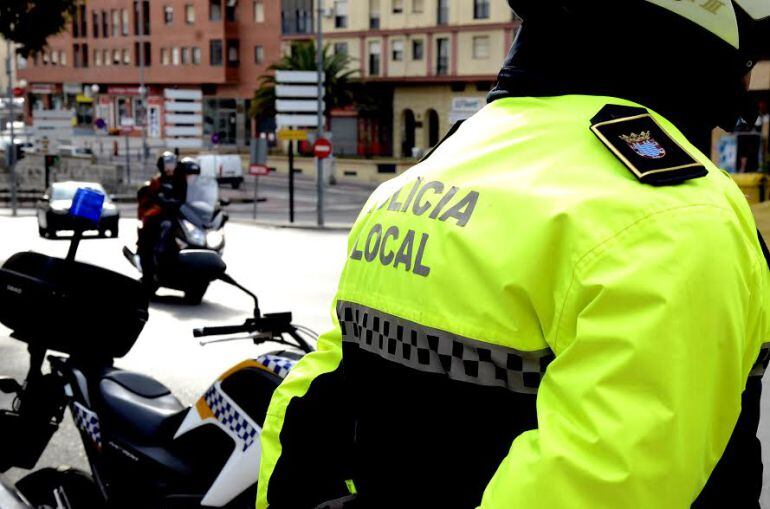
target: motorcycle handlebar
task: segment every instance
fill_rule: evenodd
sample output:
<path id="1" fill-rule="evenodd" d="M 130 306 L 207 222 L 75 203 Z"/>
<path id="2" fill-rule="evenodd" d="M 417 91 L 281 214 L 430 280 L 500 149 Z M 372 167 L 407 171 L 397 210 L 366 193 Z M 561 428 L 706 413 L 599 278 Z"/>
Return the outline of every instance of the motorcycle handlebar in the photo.
<path id="1" fill-rule="evenodd" d="M 229 335 L 242 333 L 265 332 L 270 332 L 277 334 L 294 331 L 294 327 L 291 325 L 292 315 L 289 311 L 285 313 L 280 313 L 266 314 L 262 317 L 246 320 L 242 325 L 205 327 L 194 329 L 192 334 L 197 338 L 206 336 Z"/>
<path id="2" fill-rule="evenodd" d="M 197 328 L 193 330 L 193 334 L 196 338 L 208 336 L 225 335 L 253 332 L 253 327 L 248 324 L 241 324 L 243 325 L 229 326 L 221 326 Z"/>

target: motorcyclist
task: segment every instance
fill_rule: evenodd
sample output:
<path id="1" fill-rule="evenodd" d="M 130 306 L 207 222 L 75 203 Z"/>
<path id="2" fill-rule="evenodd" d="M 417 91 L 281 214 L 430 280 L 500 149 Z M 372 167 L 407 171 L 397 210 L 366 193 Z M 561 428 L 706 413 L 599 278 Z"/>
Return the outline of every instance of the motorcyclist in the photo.
<path id="1" fill-rule="evenodd" d="M 151 293 L 156 289 L 154 277 L 157 260 L 166 252 L 168 232 L 171 226 L 170 216 L 185 199 L 186 191 L 186 182 L 184 172 L 175 154 L 169 151 L 164 151 L 157 160 L 157 166 L 159 173 L 140 189 L 138 196 L 138 218 L 142 222 L 137 242 L 137 251 L 140 257 L 143 275 L 143 280 Z"/>

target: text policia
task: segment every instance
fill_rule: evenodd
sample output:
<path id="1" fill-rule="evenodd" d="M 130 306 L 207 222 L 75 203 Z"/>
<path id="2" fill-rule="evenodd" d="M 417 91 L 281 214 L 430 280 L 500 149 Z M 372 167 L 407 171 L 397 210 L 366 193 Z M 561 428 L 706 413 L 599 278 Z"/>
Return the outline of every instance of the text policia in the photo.
<path id="1" fill-rule="evenodd" d="M 369 210 L 367 214 L 410 213 L 422 219 L 426 218 L 443 222 L 452 220 L 460 227 L 466 227 L 474 211 L 479 198 L 478 191 L 464 191 L 455 186 L 450 187 L 439 181 L 426 181 L 421 176 L 413 181 L 407 183 L 381 204 L 376 205 Z M 357 238 L 350 255 L 351 260 L 371 262 L 378 260 L 382 265 L 409 271 L 420 276 L 427 277 L 432 269 L 423 262 L 430 235 L 410 229 L 401 235 L 403 228 L 394 225 L 386 226 L 379 222 L 372 226 L 366 235 Z"/>

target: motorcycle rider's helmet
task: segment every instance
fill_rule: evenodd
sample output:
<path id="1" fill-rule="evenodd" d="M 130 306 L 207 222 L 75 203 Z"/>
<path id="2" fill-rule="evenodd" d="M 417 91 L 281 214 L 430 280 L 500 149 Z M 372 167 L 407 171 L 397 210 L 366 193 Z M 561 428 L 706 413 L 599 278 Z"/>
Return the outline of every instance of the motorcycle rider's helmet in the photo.
<path id="1" fill-rule="evenodd" d="M 522 21 L 523 33 L 528 34 L 529 51 L 521 50 L 516 61 L 528 64 L 545 53 L 537 51 L 536 46 L 549 45 L 550 56 L 560 51 L 570 55 L 562 61 L 541 63 L 545 69 L 557 69 L 562 65 L 570 65 L 572 75 L 597 76 L 623 84 L 616 89 L 625 90 L 636 86 L 637 96 L 645 96 L 643 87 L 668 87 L 696 98 L 703 110 L 710 110 L 709 117 L 730 130 L 739 116 L 746 118 L 756 115 L 756 105 L 745 91 L 746 78 L 758 60 L 770 58 L 770 0 L 580 0 L 508 0 L 509 5 Z"/>
<path id="2" fill-rule="evenodd" d="M 187 176 L 192 175 L 199 175 L 201 172 L 200 166 L 196 160 L 191 157 L 184 157 L 180 162 L 180 167 L 182 171 L 183 175 Z"/>
<path id="3" fill-rule="evenodd" d="M 177 156 L 173 152 L 169 151 L 164 151 L 160 156 L 157 161 L 157 166 L 158 170 L 161 174 L 172 175 L 176 168 L 177 164 Z"/>
<path id="4" fill-rule="evenodd" d="M 770 0 L 633 0 L 637 3 L 641 2 L 675 14 L 687 22 L 693 23 L 713 36 L 723 41 L 733 48 L 737 56 L 754 63 L 756 59 L 770 54 Z M 539 11 L 544 7 L 577 12 L 603 8 L 613 3 L 606 0 L 508 0 L 509 5 L 523 20 Z M 654 36 L 655 19 L 641 19 L 637 22 L 650 24 L 650 35 Z"/>

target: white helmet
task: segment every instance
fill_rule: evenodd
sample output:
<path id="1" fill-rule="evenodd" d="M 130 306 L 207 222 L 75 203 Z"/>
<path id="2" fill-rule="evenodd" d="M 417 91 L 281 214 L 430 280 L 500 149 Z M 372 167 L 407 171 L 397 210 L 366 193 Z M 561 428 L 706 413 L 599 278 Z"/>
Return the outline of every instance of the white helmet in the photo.
<path id="1" fill-rule="evenodd" d="M 640 0 L 672 12 L 693 23 L 727 43 L 742 54 L 749 58 L 770 56 L 770 0 Z M 555 0 L 551 2 L 540 0 L 508 0 L 509 5 L 517 12 L 527 12 L 549 4 L 561 5 L 566 8 L 577 9 L 591 5 L 595 7 L 602 5 L 602 0 Z M 604 1 L 616 8 L 629 0 Z"/>

